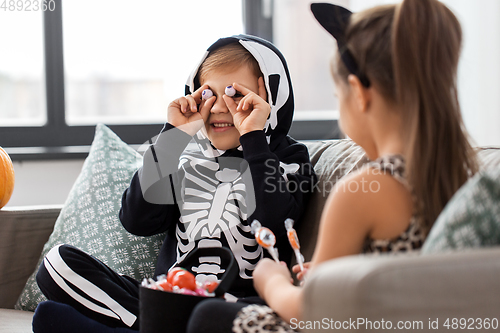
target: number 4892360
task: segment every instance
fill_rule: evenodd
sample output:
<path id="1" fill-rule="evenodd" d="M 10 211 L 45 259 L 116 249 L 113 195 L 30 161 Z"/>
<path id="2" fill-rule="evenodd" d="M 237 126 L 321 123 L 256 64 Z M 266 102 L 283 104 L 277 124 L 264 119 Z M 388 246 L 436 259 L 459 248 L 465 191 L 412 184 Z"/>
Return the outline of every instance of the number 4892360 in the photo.
<path id="1" fill-rule="evenodd" d="M 484 318 L 486 319 L 480 318 L 447 318 L 447 320 L 443 323 L 443 327 L 445 327 L 448 329 L 478 329 L 480 330 L 497 329 L 499 325 L 498 318 Z"/>
<path id="2" fill-rule="evenodd" d="M 54 11 L 56 8 L 56 4 L 54 0 L 4 0 L 0 6 L 0 10 L 7 11 L 26 11 L 24 12 L 33 11 Z"/>

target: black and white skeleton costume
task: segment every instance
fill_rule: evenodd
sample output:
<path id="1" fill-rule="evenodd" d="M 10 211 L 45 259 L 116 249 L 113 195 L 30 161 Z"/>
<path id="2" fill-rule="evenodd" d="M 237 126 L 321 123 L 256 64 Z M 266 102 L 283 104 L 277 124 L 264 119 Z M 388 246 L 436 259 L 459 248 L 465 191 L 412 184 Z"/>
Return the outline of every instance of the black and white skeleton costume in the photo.
<path id="1" fill-rule="evenodd" d="M 292 250 L 286 238 L 285 219 L 290 218 L 299 221 L 306 200 L 316 180 L 306 147 L 287 136 L 292 121 L 294 105 L 292 88 L 287 66 L 282 54 L 269 42 L 252 36 L 239 35 L 220 39 L 210 47 L 188 79 L 185 89 L 187 95 L 199 88 L 198 69 L 210 52 L 229 43 L 239 43 L 253 55 L 259 64 L 264 80 L 271 112 L 263 130 L 250 132 L 240 137 L 240 146 L 234 149 L 223 151 L 214 148 L 208 138 L 204 127 L 192 137 L 167 122 L 144 155 L 143 165 L 132 178 L 130 186 L 123 195 L 120 219 L 124 227 L 133 234 L 145 236 L 166 232 L 166 237 L 159 255 L 155 275 L 165 273 L 197 247 L 227 247 L 232 251 L 239 267 L 239 273 L 229 293 L 237 297 L 256 296 L 251 279 L 253 270 L 260 259 L 268 254 L 256 242 L 249 225 L 255 218 L 275 233 L 281 261 L 290 262 Z M 73 306 L 86 315 L 108 325 L 137 328 L 138 320 L 128 315 L 124 317 L 114 315 L 113 310 L 107 311 L 102 310 L 104 302 L 97 301 L 100 311 L 96 311 L 94 306 L 87 303 L 96 296 L 85 297 L 85 304 L 66 295 L 59 297 L 53 296 L 61 293 L 57 281 L 42 283 L 54 290 L 42 290 L 51 299 L 59 300 Z M 224 270 L 217 257 L 200 258 L 200 265 L 191 269 L 197 274 L 198 280 L 219 278 Z M 126 304 L 121 304 L 119 293 L 113 290 L 114 300 L 125 308 L 124 313 L 138 314 L 137 307 L 130 305 L 131 292 L 127 291 Z M 78 249 L 63 247 L 54 250 L 50 255 L 65 262 L 63 253 L 69 252 L 72 258 Z M 49 274 L 41 267 L 38 280 L 51 279 Z M 128 279 L 119 288 L 134 289 Z M 93 277 L 90 283 L 99 289 L 99 278 Z M 120 279 L 116 274 L 111 279 Z M 195 145 L 189 145 L 194 140 Z"/>
<path id="2" fill-rule="evenodd" d="M 230 292 L 237 296 L 255 295 L 251 279 L 252 272 L 257 262 L 266 254 L 256 242 L 250 231 L 250 222 L 256 219 L 273 231 L 278 238 L 278 249 L 282 260 L 289 261 L 292 251 L 285 238 L 284 220 L 288 218 L 299 219 L 304 202 L 305 192 L 310 191 L 315 178 L 306 147 L 287 136 L 292 120 L 294 103 L 290 79 L 284 58 L 273 45 L 259 38 L 240 35 L 219 40 L 209 48 L 199 64 L 190 76 L 186 85 L 186 95 L 200 87 L 197 75 L 201 64 L 211 51 L 229 43 L 239 42 L 256 58 L 263 74 L 271 111 L 264 130 L 247 133 L 240 138 L 241 147 L 224 152 L 213 147 L 207 137 L 204 126 L 194 137 L 198 150 L 188 151 L 184 149 L 191 140 L 190 136 L 167 123 L 150 151 L 145 154 L 144 168 L 134 178 L 130 187 L 124 195 L 123 206 L 120 217 L 125 227 L 134 234 L 149 235 L 167 230 L 168 234 L 158 260 L 156 274 L 163 273 L 198 246 L 223 246 L 231 249 L 240 268 L 239 276 Z M 216 262 L 207 261 L 201 264 L 197 271 L 212 278 L 222 271 Z M 245 176 L 250 176 L 252 181 L 244 181 Z M 161 169 L 161 176 L 157 172 L 158 164 Z M 150 180 L 145 173 L 154 176 Z"/>

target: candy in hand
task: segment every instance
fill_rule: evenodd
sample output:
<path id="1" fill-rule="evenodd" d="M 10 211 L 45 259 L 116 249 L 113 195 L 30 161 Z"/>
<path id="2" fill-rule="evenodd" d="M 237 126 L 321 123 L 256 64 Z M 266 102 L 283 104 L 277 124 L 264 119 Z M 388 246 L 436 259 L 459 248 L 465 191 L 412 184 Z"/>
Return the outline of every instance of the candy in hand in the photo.
<path id="1" fill-rule="evenodd" d="M 276 238 L 274 234 L 271 230 L 267 228 L 262 226 L 259 221 L 255 220 L 251 223 L 252 232 L 255 236 L 257 243 L 266 249 L 271 255 L 276 262 L 279 263 L 278 251 L 274 246 L 276 242 Z"/>
<path id="2" fill-rule="evenodd" d="M 225 87 L 225 94 L 230 97 L 233 97 L 236 93 L 236 91 L 232 85 Z"/>
<path id="3" fill-rule="evenodd" d="M 203 90 L 202 94 L 202 98 L 203 100 L 207 100 L 211 97 L 213 96 L 213 92 L 209 89 L 204 89 L 206 90 Z"/>
<path id="4" fill-rule="evenodd" d="M 292 219 L 288 218 L 284 222 L 289 242 L 295 253 L 297 262 L 299 265 L 301 271 L 305 270 L 304 269 L 303 262 L 304 264 L 304 258 L 302 254 L 300 252 L 300 245 L 297 234 L 294 228 L 293 227 L 294 222 Z"/>

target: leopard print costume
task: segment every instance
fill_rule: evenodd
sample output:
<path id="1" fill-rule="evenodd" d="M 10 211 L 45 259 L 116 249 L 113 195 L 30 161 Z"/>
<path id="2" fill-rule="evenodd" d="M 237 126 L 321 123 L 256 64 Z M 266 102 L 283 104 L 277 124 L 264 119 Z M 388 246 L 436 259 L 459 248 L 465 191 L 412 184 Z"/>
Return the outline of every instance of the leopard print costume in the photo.
<path id="1" fill-rule="evenodd" d="M 260 305 L 251 305 L 242 308 L 233 322 L 233 332 L 238 333 L 279 332 L 290 333 L 295 331 L 269 307 Z M 417 251 L 421 248 L 426 237 L 416 216 L 413 216 L 407 229 L 397 237 L 392 239 L 375 239 L 367 238 L 363 247 L 363 253 L 371 253 L 375 254 L 384 253 L 395 253 Z M 379 170 L 382 173 L 387 173 L 391 175 L 411 190 L 405 178 L 405 162 L 402 156 L 398 155 L 383 157 L 369 163 L 369 167 Z"/>
<path id="2" fill-rule="evenodd" d="M 372 253 L 376 254 L 385 253 L 393 253 L 417 251 L 421 248 L 426 237 L 418 218 L 414 215 L 411 219 L 408 228 L 398 236 L 392 239 L 372 239 L 368 237 L 365 241 L 362 253 Z M 404 158 L 400 155 L 389 155 L 391 156 L 382 157 L 373 162 L 369 163 L 369 167 L 379 171 L 380 173 L 389 174 L 391 175 L 411 191 L 411 188 L 406 180 L 405 173 L 405 163 Z"/>
<path id="3" fill-rule="evenodd" d="M 272 309 L 267 306 L 253 304 L 242 308 L 233 322 L 233 333 L 251 333 L 266 332 L 289 333 L 297 332 L 292 330 L 288 324 L 275 313 Z"/>

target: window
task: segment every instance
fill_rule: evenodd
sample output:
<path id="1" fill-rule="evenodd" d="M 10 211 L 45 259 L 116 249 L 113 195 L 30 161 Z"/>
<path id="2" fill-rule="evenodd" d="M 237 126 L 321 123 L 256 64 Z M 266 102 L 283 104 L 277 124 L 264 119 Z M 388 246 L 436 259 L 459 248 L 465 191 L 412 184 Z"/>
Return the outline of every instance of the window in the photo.
<path id="1" fill-rule="evenodd" d="M 41 3 L 51 3 L 46 9 L 29 13 L 18 8 L 13 11 L 0 9 L 0 41 L 12 48 L 0 57 L 0 146 L 4 146 L 14 159 L 83 158 L 93 138 L 96 122 L 104 122 L 128 144 L 139 144 L 158 133 L 165 121 L 168 102 L 183 94 L 185 80 L 204 50 L 219 37 L 246 32 L 272 40 L 274 32 L 273 17 L 277 0 L 215 0 L 208 2 L 203 0 L 175 1 L 146 0 L 140 2 L 129 0 L 86 1 L 40 0 Z M 331 137 L 332 122 L 310 120 L 293 122 L 291 135 L 298 139 Z M 26 0 L 18 0 L 17 5 L 30 2 Z M 298 119 L 310 119 L 306 114 Z"/>
<path id="2" fill-rule="evenodd" d="M 5 126 L 39 126 L 46 122 L 43 45 L 42 16 L 39 11 L 9 11 L 9 6 L 6 2 L 7 10 L 0 10 L 0 44 L 3 50 L 0 54 L 0 125 Z"/>
<path id="3" fill-rule="evenodd" d="M 64 1 L 62 14 L 65 75 L 66 120 L 69 125 L 95 124 L 99 122 L 114 124 L 163 123 L 166 119 L 166 111 L 169 102 L 184 94 L 184 84 L 188 76 L 208 46 L 222 36 L 243 33 L 242 10 L 242 2 L 232 0 L 220 0 L 207 2 L 206 0 L 170 1 L 149 0 L 138 2 L 134 0 L 88 0 L 86 1 Z M 88 24 L 88 17 L 92 17 L 92 24 Z"/>

